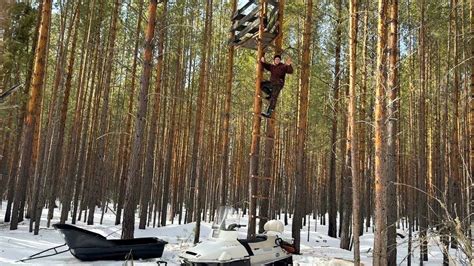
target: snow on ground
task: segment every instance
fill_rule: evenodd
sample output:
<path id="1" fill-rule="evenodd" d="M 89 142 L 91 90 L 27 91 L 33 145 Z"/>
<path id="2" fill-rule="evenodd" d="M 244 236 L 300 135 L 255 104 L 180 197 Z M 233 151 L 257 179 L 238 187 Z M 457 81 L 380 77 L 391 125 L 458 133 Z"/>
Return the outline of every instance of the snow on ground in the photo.
<path id="1" fill-rule="evenodd" d="M 50 257 L 22 263 L 16 261 L 48 248 L 60 245 L 64 243 L 62 236 L 55 230 L 51 228 L 46 228 L 46 215 L 47 211 L 43 211 L 41 230 L 36 236 L 28 232 L 29 219 L 21 223 L 18 229 L 13 231 L 9 230 L 9 224 L 3 223 L 6 201 L 0 207 L 0 265 L 16 265 L 20 264 L 29 265 L 124 265 L 123 261 L 101 261 L 84 263 L 74 258 L 69 252 Z M 339 248 L 339 239 L 327 237 L 327 226 L 317 224 L 315 231 L 315 220 L 311 220 L 308 242 L 308 229 L 306 225 L 301 232 L 301 247 L 302 255 L 294 256 L 294 263 L 300 265 L 328 265 L 339 266 L 352 265 L 353 252 Z M 166 246 L 161 260 L 167 261 L 169 265 L 179 265 L 179 254 L 192 245 L 194 234 L 194 223 L 181 225 L 169 222 L 166 227 L 148 228 L 144 230 L 138 230 L 138 218 L 134 237 L 157 237 L 170 243 Z M 101 211 L 97 210 L 95 216 L 96 225 L 88 226 L 83 221 L 76 223 L 79 227 L 99 233 L 110 239 L 120 238 L 121 226 L 114 226 L 115 215 L 109 211 L 105 213 L 103 225 L 99 223 Z M 361 237 L 361 260 L 364 265 L 372 265 L 373 234 L 370 230 Z M 429 261 L 425 265 L 441 265 L 443 256 L 438 246 L 438 239 L 432 238 L 429 244 Z M 397 261 L 399 265 L 407 265 L 408 237 L 403 238 L 397 237 L 398 251 Z M 201 239 L 205 240 L 210 234 L 211 223 L 203 222 L 201 230 Z M 417 266 L 419 259 L 418 241 L 414 241 L 415 250 L 413 251 L 412 262 Z M 143 261 L 135 261 L 133 265 L 156 265 L 157 259 Z M 291 218 L 290 224 L 285 227 L 284 237 L 291 238 Z M 60 211 L 56 208 L 52 224 L 58 221 Z M 245 237 L 247 228 L 240 228 L 239 233 L 241 237 Z M 451 250 L 451 256 L 460 258 L 460 255 L 455 250 Z M 247 216 L 240 218 L 240 224 L 247 224 Z M 401 234 L 408 235 L 402 230 L 398 230 Z"/>

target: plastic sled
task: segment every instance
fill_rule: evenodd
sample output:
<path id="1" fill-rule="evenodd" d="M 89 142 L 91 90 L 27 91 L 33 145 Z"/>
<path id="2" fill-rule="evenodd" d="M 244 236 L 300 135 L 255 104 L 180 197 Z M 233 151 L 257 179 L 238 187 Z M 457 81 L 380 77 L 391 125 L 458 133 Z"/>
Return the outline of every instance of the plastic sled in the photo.
<path id="1" fill-rule="evenodd" d="M 140 238 L 124 240 L 108 240 L 102 235 L 67 224 L 54 224 L 54 228 L 60 231 L 70 249 L 71 254 L 78 259 L 82 261 L 111 260 L 143 259 L 158 258 L 162 256 L 164 248 L 167 242 L 157 238 L 152 237 L 146 238 Z"/>

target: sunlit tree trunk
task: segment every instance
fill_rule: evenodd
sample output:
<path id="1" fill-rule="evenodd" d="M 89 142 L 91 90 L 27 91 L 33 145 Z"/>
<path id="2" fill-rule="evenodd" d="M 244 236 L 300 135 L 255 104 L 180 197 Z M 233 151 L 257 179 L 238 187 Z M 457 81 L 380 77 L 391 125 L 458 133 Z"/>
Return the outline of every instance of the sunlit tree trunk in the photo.
<path id="1" fill-rule="evenodd" d="M 154 175 L 154 169 L 156 141 L 157 137 L 156 134 L 158 127 L 158 123 L 160 112 L 160 105 L 162 81 L 164 52 L 164 46 L 166 35 L 167 0 L 162 1 L 163 9 L 159 19 L 160 23 L 160 28 L 157 49 L 158 57 L 156 69 L 156 81 L 155 86 L 154 105 L 152 114 L 149 120 L 150 124 L 148 134 L 145 156 L 145 161 L 143 179 L 140 195 L 140 218 L 139 229 L 145 229 L 147 217 L 148 205 L 151 204 L 150 200 L 151 196 L 152 182 Z"/>
<path id="2" fill-rule="evenodd" d="M 230 116 L 232 95 L 234 68 L 234 49 L 233 45 L 228 47 L 227 62 L 227 68 L 226 91 L 223 123 L 222 128 L 223 134 L 221 148 L 222 159 L 220 171 L 220 183 L 219 201 L 221 206 L 225 206 L 227 202 L 228 193 L 228 189 L 227 184 L 230 180 L 228 176 L 229 170 L 229 132 Z M 233 16 L 236 10 L 237 6 L 237 0 L 232 0 L 231 5 L 232 7 L 231 12 L 231 16 Z M 229 34 L 230 39 L 233 39 L 235 34 L 232 30 Z"/>
<path id="3" fill-rule="evenodd" d="M 130 142 L 132 134 L 132 116 L 135 100 L 134 101 L 136 82 L 137 63 L 139 54 L 140 35 L 142 28 L 141 24 L 143 16 L 143 1 L 139 1 L 138 14 L 138 20 L 136 30 L 135 40 L 132 65 L 130 91 L 128 105 L 128 111 L 126 116 L 125 129 L 125 133 L 121 136 L 119 152 L 121 157 L 119 165 L 120 169 L 118 178 L 119 182 L 117 200 L 117 211 L 115 219 L 115 225 L 120 224 L 122 214 L 123 204 L 125 196 L 129 161 L 130 157 Z"/>
<path id="4" fill-rule="evenodd" d="M 25 197 L 27 187 L 29 171 L 33 153 L 33 141 L 35 130 L 35 128 L 39 122 L 40 110 L 40 102 L 44 80 L 45 66 L 47 51 L 47 45 L 49 36 L 50 22 L 52 4 L 52 0 L 42 0 L 42 7 L 41 24 L 39 28 L 39 33 L 37 47 L 35 53 L 35 60 L 33 68 L 33 77 L 30 86 L 30 91 L 26 116 L 22 134 L 22 139 L 21 154 L 19 162 L 18 181 L 15 190 L 11 224 L 9 229 L 13 230 L 17 229 L 20 216 L 23 211 L 20 207 L 22 204 L 21 199 Z"/>
<path id="5" fill-rule="evenodd" d="M 292 228 L 292 235 L 294 239 L 295 248 L 297 253 L 300 253 L 300 232 L 302 225 L 302 219 L 305 214 L 304 203 L 305 205 L 305 187 L 304 182 L 307 172 L 305 168 L 308 159 L 305 151 L 308 123 L 308 109 L 309 97 L 310 71 L 310 51 L 312 36 L 312 24 L 313 2 L 312 0 L 307 0 L 306 7 L 306 14 L 304 26 L 303 41 L 303 50 L 301 70 L 301 89 L 299 101 L 300 109 L 298 121 L 297 142 L 297 150 L 299 151 L 296 156 L 296 183 L 294 213 Z"/>
<path id="6" fill-rule="evenodd" d="M 195 244 L 199 242 L 200 232 L 202 200 L 205 196 L 203 188 L 205 175 L 200 171 L 203 169 L 202 165 L 204 161 L 202 157 L 204 155 L 202 146 L 204 131 L 204 113 L 207 101 L 208 74 L 209 66 L 209 61 L 208 46 L 210 43 L 212 28 L 212 14 L 211 9 L 213 0 L 208 0 L 206 3 L 206 12 L 205 25 L 202 38 L 201 54 L 202 60 L 199 76 L 199 92 L 196 113 L 194 138 L 192 158 L 191 188 L 196 187 L 191 190 L 190 202 L 195 206 L 190 206 L 190 212 L 193 213 L 196 221 L 196 227 L 194 237 L 194 242 Z"/>
<path id="7" fill-rule="evenodd" d="M 259 19 L 259 30 L 257 44 L 257 55 L 256 78 L 256 87 L 254 97 L 253 110 L 254 114 L 253 118 L 252 135 L 250 155 L 249 184 L 249 219 L 247 233 L 247 239 L 254 240 L 256 236 L 256 229 L 257 199 L 258 189 L 259 165 L 260 145 L 261 119 L 260 115 L 262 107 L 262 101 L 260 97 L 261 93 L 261 83 L 263 75 L 263 67 L 259 60 L 264 56 L 263 44 L 262 42 L 264 30 L 264 18 L 266 15 L 266 0 L 260 0 L 259 3 L 260 8 Z"/>
<path id="8" fill-rule="evenodd" d="M 271 185 L 275 183 L 275 175 L 272 171 L 275 165 L 275 158 L 274 149 L 277 139 L 275 135 L 276 127 L 277 122 L 273 119 L 268 119 L 266 122 L 266 135 L 264 143 L 263 178 L 261 181 L 263 195 L 268 198 L 261 201 L 259 212 L 259 233 L 263 233 L 265 224 L 270 218 L 270 206 L 272 197 L 270 191 Z M 284 14 L 285 0 L 280 0 L 278 4 L 278 21 L 279 33 L 275 40 L 275 54 L 282 54 L 283 34 L 283 18 Z M 277 117 L 277 111 L 274 111 L 274 117 Z"/>
<path id="9" fill-rule="evenodd" d="M 425 7 L 424 0 L 420 0 L 421 16 L 421 22 L 419 39 L 420 73 L 420 86 L 419 111 L 419 131 L 420 137 L 418 149 L 419 154 L 418 163 L 418 183 L 418 187 L 421 191 L 419 193 L 418 210 L 420 226 L 420 264 L 428 260 L 427 247 L 427 228 L 428 224 L 427 209 L 427 186 L 426 184 L 428 179 L 426 151 L 427 147 L 426 130 L 426 102 L 425 59 L 425 23 L 424 19 L 425 13 Z"/>
<path id="10" fill-rule="evenodd" d="M 352 229 L 354 241 L 354 261 L 355 265 L 360 265 L 360 252 L 359 233 L 361 224 L 360 215 L 360 199 L 361 191 L 360 186 L 359 155 L 359 143 L 358 141 L 359 127 L 356 123 L 356 108 L 357 104 L 356 99 L 356 79 L 357 67 L 356 63 L 357 53 L 357 37 L 358 31 L 357 27 L 358 21 L 358 0 L 351 0 L 349 3 L 350 18 L 349 25 L 349 63 L 350 67 L 349 74 L 349 97 L 348 114 L 349 124 L 351 128 L 349 141 L 351 148 L 351 160 L 352 182 L 352 186 L 353 190 L 352 195 L 352 206 L 353 210 Z"/>
<path id="11" fill-rule="evenodd" d="M 386 73 L 385 64 L 386 60 L 385 51 L 387 31 L 386 23 L 387 11 L 387 5 L 386 0 L 378 0 L 378 31 L 376 71 L 375 126 L 375 223 L 374 246 L 374 254 L 373 265 L 380 266 L 387 265 L 387 246 L 386 223 L 387 219 L 386 188 L 386 148 L 384 142 L 386 134 L 385 129 L 385 121 L 386 117 L 385 104 L 385 95 Z"/>
<path id="12" fill-rule="evenodd" d="M 138 107 L 136 119 L 136 129 L 133 141 L 130 166 L 127 177 L 127 181 L 122 232 L 122 239 L 130 239 L 134 237 L 135 217 L 135 210 L 137 202 L 137 198 L 138 190 L 135 184 L 140 180 L 141 174 L 141 154 L 143 146 L 146 122 L 146 118 L 148 103 L 148 92 L 152 68 L 153 44 L 152 44 L 155 32 L 157 3 L 157 0 L 150 0 L 148 8 L 148 20 L 145 39 L 144 50 L 143 70 L 141 80 L 141 86 L 138 101 Z"/>
<path id="13" fill-rule="evenodd" d="M 387 105 L 387 168 L 387 202 L 388 206 L 387 217 L 387 261 L 388 265 L 396 265 L 397 253 L 396 231 L 397 213 L 397 204 L 396 187 L 394 183 L 397 182 L 397 158 L 398 154 L 397 149 L 397 135 L 398 107 L 398 89 L 399 91 L 398 79 L 398 0 L 390 0 L 388 8 L 389 18 L 388 16 L 389 26 L 389 33 L 387 46 L 388 50 L 388 62 L 387 95 L 388 104 Z"/>

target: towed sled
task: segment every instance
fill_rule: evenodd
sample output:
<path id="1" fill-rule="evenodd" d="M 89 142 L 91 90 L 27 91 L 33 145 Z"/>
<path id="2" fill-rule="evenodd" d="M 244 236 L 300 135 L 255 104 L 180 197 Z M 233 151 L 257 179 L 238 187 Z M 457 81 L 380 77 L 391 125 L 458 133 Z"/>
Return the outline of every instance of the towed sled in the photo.
<path id="1" fill-rule="evenodd" d="M 156 258 L 161 257 L 165 246 L 167 242 L 157 238 L 152 237 L 146 238 L 139 238 L 123 240 L 108 240 L 102 235 L 67 224 L 55 224 L 53 227 L 61 232 L 72 255 L 82 261 L 109 260 L 143 259 Z"/>
<path id="2" fill-rule="evenodd" d="M 181 265 L 218 265 L 222 266 L 253 265 L 292 265 L 292 254 L 294 251 L 293 245 L 285 241 L 280 236 L 284 230 L 284 226 L 280 221 L 272 220 L 267 222 L 264 227 L 266 232 L 257 236 L 253 242 L 246 239 L 238 239 L 238 233 L 235 229 L 246 226 L 235 223 L 229 223 L 230 217 L 232 215 L 233 209 L 229 207 L 220 207 L 217 218 L 212 226 L 211 237 L 208 241 L 202 242 L 180 254 Z"/>

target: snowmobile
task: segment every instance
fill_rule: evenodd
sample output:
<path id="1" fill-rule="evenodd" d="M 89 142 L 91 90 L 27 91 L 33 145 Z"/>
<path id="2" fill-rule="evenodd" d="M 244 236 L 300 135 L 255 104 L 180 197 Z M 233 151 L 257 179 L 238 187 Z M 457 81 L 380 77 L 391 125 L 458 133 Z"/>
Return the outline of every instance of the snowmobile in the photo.
<path id="1" fill-rule="evenodd" d="M 236 212 L 230 207 L 221 207 L 213 224 L 209 240 L 202 242 L 180 254 L 181 265 L 223 265 L 227 266 L 248 265 L 292 265 L 292 254 L 295 250 L 291 244 L 292 240 L 284 240 L 280 237 L 284 230 L 284 226 L 280 221 L 274 220 L 268 221 L 264 227 L 265 233 L 257 235 L 255 240 L 239 239 L 237 229 L 246 226 L 236 223 L 229 223 L 230 217 Z"/>

